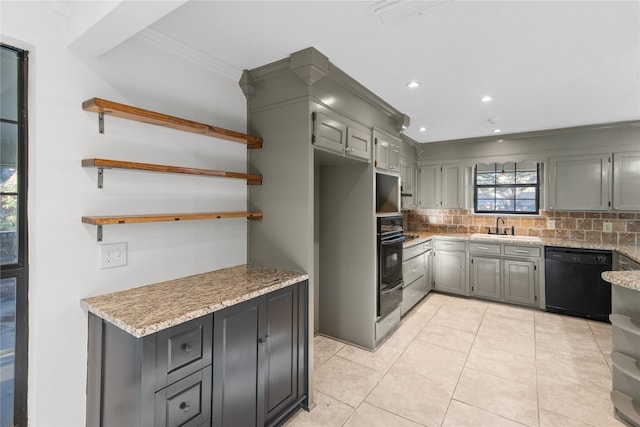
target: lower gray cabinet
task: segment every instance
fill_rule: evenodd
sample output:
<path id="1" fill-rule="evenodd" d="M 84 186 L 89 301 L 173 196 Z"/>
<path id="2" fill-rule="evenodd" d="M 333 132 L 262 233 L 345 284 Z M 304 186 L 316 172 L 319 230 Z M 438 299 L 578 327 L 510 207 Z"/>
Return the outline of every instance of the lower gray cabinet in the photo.
<path id="1" fill-rule="evenodd" d="M 211 416 L 212 315 L 207 315 L 141 338 L 137 338 L 108 322 L 90 313 L 89 319 L 88 375 L 87 398 L 87 426 L 118 427 L 126 426 L 137 427 L 157 427 L 198 426 L 209 421 Z"/>
<path id="2" fill-rule="evenodd" d="M 434 245 L 435 250 L 433 259 L 434 289 L 438 291 L 462 295 L 468 295 L 466 266 L 467 262 L 466 247 L 466 242 L 442 240 L 435 240 Z"/>
<path id="3" fill-rule="evenodd" d="M 213 392 L 213 427 L 249 426 L 257 426 L 278 424 L 307 399 L 306 310 L 307 291 L 305 282 L 230 307 L 215 313 L 214 319 Z"/>
<path id="4" fill-rule="evenodd" d="M 144 337 L 138 338 L 89 312 L 87 395 L 87 427 L 197 427 L 206 426 L 225 427 L 274 425 L 280 423 L 300 406 L 307 406 L 308 386 L 307 382 L 308 362 L 307 282 L 304 281 Z"/>
<path id="5" fill-rule="evenodd" d="M 499 300 L 501 297 L 501 259 L 471 256 L 471 278 L 472 294 L 475 296 Z"/>
<path id="6" fill-rule="evenodd" d="M 470 242 L 470 248 L 471 256 L 470 260 L 471 274 L 470 279 L 472 296 L 523 305 L 534 306 L 537 301 L 536 292 L 538 285 L 538 265 L 540 261 L 541 247 L 535 247 L 480 243 Z M 473 253 L 483 253 L 482 257 Z"/>

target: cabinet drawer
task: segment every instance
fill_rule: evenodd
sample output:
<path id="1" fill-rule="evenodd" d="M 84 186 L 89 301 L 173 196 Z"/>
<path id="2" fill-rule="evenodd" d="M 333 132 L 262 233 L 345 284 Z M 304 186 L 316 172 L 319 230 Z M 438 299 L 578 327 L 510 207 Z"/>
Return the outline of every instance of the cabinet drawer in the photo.
<path id="1" fill-rule="evenodd" d="M 424 245 L 423 243 L 422 243 L 407 247 L 405 246 L 403 249 L 403 261 L 406 261 L 416 256 L 421 254 L 427 250 Z"/>
<path id="2" fill-rule="evenodd" d="M 466 247 L 466 242 L 462 241 L 439 240 L 435 240 L 434 245 L 435 249 L 454 250 L 459 250 L 464 251 Z"/>
<path id="3" fill-rule="evenodd" d="M 425 296 L 426 292 L 425 285 L 425 277 L 421 276 L 407 286 L 403 288 L 403 299 L 401 305 L 401 315 L 404 315 L 406 313 Z"/>
<path id="4" fill-rule="evenodd" d="M 381 319 L 376 322 L 376 341 L 380 340 L 384 337 L 396 327 L 400 324 L 400 305 L 398 307 Z"/>
<path id="5" fill-rule="evenodd" d="M 541 255 L 541 247 L 522 246 L 508 245 L 504 245 L 504 254 L 509 255 L 525 257 L 532 257 L 539 258 Z"/>
<path id="6" fill-rule="evenodd" d="M 212 376 L 211 365 L 171 385 L 155 394 L 155 421 L 154 425 L 162 427 L 199 426 L 211 417 L 211 392 Z"/>
<path id="7" fill-rule="evenodd" d="M 156 350 L 156 391 L 211 364 L 212 358 L 213 315 L 207 315 L 157 333 Z"/>
<path id="8" fill-rule="evenodd" d="M 500 254 L 501 252 L 501 244 L 492 244 L 473 242 L 469 242 L 469 252 L 479 253 Z"/>
<path id="9" fill-rule="evenodd" d="M 425 255 L 421 254 L 403 262 L 403 268 L 402 266 L 403 276 L 403 280 L 405 284 L 411 283 L 419 277 L 425 274 L 425 261 L 424 256 Z"/>

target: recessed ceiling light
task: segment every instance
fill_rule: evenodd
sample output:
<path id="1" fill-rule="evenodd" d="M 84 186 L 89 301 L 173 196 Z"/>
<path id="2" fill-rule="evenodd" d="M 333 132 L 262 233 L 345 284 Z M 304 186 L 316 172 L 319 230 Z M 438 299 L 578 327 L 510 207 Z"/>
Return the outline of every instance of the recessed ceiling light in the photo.
<path id="1" fill-rule="evenodd" d="M 427 128 L 426 130 L 426 127 L 420 127 L 419 130 L 421 132 L 426 132 Z"/>
<path id="2" fill-rule="evenodd" d="M 494 129 L 494 131 L 492 132 L 496 133 L 500 133 L 501 131 L 501 129 Z"/>
<path id="3" fill-rule="evenodd" d="M 484 103 L 492 101 L 493 99 L 491 96 L 487 95 L 482 98 L 481 97 L 481 102 L 486 102 Z"/>
<path id="4" fill-rule="evenodd" d="M 420 82 L 416 81 L 412 81 L 408 83 L 407 82 L 407 87 L 412 88 L 416 88 L 420 86 L 421 84 Z"/>

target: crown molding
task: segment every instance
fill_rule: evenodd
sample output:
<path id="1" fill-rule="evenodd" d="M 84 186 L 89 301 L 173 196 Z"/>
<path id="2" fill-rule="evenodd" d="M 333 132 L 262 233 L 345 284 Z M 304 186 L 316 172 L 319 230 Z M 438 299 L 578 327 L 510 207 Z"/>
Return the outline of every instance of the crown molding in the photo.
<path id="1" fill-rule="evenodd" d="M 135 37 L 143 41 L 156 46 L 184 59 L 198 64 L 208 69 L 235 81 L 239 80 L 242 74 L 242 70 L 232 66 L 212 56 L 206 54 L 172 37 L 166 35 L 150 27 L 149 27 L 138 33 Z"/>

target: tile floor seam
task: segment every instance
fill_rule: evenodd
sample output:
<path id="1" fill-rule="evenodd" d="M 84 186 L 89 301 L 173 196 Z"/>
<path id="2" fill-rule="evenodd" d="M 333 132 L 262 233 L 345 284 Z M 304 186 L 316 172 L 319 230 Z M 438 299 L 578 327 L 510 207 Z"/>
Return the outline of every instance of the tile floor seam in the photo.
<path id="1" fill-rule="evenodd" d="M 466 369 L 469 357 L 477 338 L 478 332 L 480 330 L 480 326 L 486 315 L 486 307 L 477 329 L 474 334 L 474 338 L 468 350 L 467 349 L 465 360 L 457 379 L 450 398 L 442 421 L 440 425 L 441 427 L 444 423 L 447 415 L 451 406 L 451 402 L 455 400 L 454 397 L 460 381 L 461 376 L 465 369 Z M 466 404 L 475 408 L 476 407 L 465 402 L 459 401 L 460 402 Z"/>

